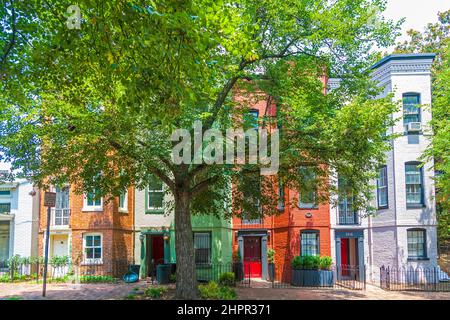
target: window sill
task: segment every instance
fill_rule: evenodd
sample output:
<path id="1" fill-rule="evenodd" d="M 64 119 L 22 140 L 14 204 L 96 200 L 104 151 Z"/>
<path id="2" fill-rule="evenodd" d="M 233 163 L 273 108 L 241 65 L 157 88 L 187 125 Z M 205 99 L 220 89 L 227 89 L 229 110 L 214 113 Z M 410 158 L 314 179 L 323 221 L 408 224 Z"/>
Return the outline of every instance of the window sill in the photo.
<path id="1" fill-rule="evenodd" d="M 164 210 L 162 209 L 147 209 L 145 213 L 148 214 L 164 214 Z"/>
<path id="2" fill-rule="evenodd" d="M 408 256 L 407 261 L 429 261 L 430 259 L 431 258 L 424 257 L 420 258 L 420 257 L 415 258 L 409 257 Z"/>
<path id="3" fill-rule="evenodd" d="M 81 211 L 84 212 L 101 212 L 103 211 L 103 207 L 83 207 Z"/>
<path id="4" fill-rule="evenodd" d="M 379 210 L 384 210 L 389 209 L 389 206 L 380 206 L 376 209 Z"/>
<path id="5" fill-rule="evenodd" d="M 423 204 L 411 205 L 412 204 L 408 205 L 407 204 L 406 209 L 417 209 L 426 208 L 426 205 Z"/>
<path id="6" fill-rule="evenodd" d="M 123 213 L 129 213 L 128 209 L 123 208 L 119 208 L 118 211 L 118 212 Z"/>
<path id="7" fill-rule="evenodd" d="M 89 260 L 81 262 L 81 265 L 84 266 L 98 266 L 103 265 L 103 261 L 102 260 L 90 261 Z"/>

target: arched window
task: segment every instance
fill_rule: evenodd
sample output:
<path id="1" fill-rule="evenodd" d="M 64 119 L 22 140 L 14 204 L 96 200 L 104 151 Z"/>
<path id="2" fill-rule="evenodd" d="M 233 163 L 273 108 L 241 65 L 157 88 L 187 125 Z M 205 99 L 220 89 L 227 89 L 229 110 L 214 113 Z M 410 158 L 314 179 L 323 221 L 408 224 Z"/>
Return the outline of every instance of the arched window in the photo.
<path id="1" fill-rule="evenodd" d="M 408 256 L 408 259 L 424 259 L 427 257 L 426 246 L 426 230 L 418 228 L 407 229 Z"/>
<path id="2" fill-rule="evenodd" d="M 405 174 L 406 196 L 406 202 L 407 208 L 422 207 L 424 204 L 424 197 L 423 174 L 423 169 L 420 162 L 405 162 Z"/>
<path id="3" fill-rule="evenodd" d="M 321 233 L 317 230 L 303 230 L 300 235 L 301 245 L 300 252 L 301 256 L 319 256 L 320 254 L 320 239 L 319 234 Z"/>

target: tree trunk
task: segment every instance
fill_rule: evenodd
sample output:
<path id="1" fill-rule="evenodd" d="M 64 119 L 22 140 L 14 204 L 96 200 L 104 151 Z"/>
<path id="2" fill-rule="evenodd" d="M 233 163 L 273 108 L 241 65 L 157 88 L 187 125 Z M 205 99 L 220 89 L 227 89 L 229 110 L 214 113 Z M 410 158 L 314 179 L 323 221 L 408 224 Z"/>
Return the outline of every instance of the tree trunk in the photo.
<path id="1" fill-rule="evenodd" d="M 198 299 L 198 294 L 194 253 L 193 236 L 189 206 L 190 200 L 190 195 L 187 191 L 179 190 L 175 193 L 175 240 L 176 262 L 177 265 L 176 270 L 176 297 L 179 299 Z"/>

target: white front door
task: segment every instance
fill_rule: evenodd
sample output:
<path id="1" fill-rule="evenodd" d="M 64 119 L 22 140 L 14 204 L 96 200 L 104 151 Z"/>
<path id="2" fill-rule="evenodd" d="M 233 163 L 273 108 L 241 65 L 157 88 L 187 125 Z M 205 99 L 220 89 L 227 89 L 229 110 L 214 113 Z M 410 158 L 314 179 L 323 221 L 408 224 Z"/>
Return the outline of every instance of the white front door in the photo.
<path id="1" fill-rule="evenodd" d="M 51 256 L 67 256 L 68 254 L 68 235 L 53 235 L 52 238 L 52 249 Z"/>

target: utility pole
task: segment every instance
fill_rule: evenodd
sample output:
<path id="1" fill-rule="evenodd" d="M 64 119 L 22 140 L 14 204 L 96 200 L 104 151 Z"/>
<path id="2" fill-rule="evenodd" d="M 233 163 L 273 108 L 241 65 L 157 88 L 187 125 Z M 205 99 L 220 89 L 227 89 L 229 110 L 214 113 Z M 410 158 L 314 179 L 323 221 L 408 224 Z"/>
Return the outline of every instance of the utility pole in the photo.
<path id="1" fill-rule="evenodd" d="M 45 251 L 44 262 L 43 285 L 43 289 L 42 296 L 44 297 L 46 296 L 46 292 L 47 272 L 48 266 L 49 244 L 50 230 L 51 208 L 55 207 L 56 197 L 56 193 L 54 192 L 45 192 L 44 197 L 44 204 L 47 208 L 47 225 L 46 232 Z"/>

